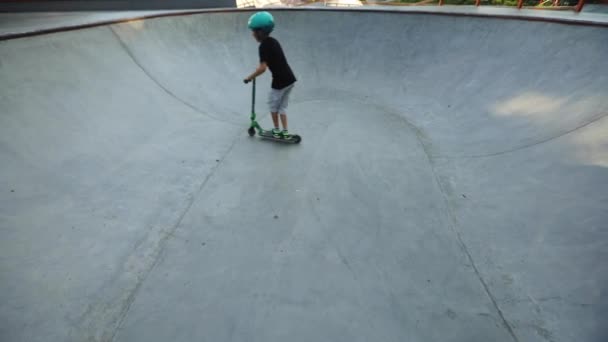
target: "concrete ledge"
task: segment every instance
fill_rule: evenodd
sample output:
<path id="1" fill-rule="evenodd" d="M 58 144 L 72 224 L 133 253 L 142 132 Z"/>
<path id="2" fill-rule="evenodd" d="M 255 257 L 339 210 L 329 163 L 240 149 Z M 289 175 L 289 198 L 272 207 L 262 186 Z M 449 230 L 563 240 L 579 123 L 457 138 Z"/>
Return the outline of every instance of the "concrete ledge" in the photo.
<path id="1" fill-rule="evenodd" d="M 100 1 L 96 0 L 82 1 L 38 1 L 34 0 L 16 1 L 8 1 L 4 0 L 0 2 L 0 12 L 43 12 L 52 11 L 56 12 L 79 11 L 106 11 L 129 10 L 155 10 L 178 9 L 226 8 L 236 8 L 236 0 L 169 0 L 120 0 Z"/>
<path id="2" fill-rule="evenodd" d="M 137 11 L 93 12 L 37 13 L 0 13 L 0 40 L 5 40 L 50 33 L 107 25 L 127 21 L 148 19 L 161 17 L 224 12 L 250 12 L 258 10 L 254 8 L 243 9 L 229 8 L 212 9 Z M 334 11 L 379 12 L 451 16 L 482 17 L 501 19 L 551 22 L 562 24 L 608 27 L 608 15 L 601 13 L 580 13 L 565 11 L 549 11 L 481 6 L 430 6 L 410 7 L 378 6 L 370 5 L 362 7 L 321 7 L 314 5 L 294 7 L 265 7 L 264 10 L 279 11 Z"/>

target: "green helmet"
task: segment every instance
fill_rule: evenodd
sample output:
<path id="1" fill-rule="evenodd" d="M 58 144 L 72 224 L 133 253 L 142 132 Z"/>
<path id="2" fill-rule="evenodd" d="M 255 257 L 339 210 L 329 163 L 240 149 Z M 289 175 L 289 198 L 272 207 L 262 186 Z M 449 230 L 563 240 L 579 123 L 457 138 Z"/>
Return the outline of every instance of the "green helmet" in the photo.
<path id="1" fill-rule="evenodd" d="M 249 18 L 248 25 L 249 29 L 254 30 L 260 30 L 268 34 L 274 29 L 274 20 L 273 16 L 269 13 L 264 11 L 265 12 L 258 12 L 254 14 Z"/>

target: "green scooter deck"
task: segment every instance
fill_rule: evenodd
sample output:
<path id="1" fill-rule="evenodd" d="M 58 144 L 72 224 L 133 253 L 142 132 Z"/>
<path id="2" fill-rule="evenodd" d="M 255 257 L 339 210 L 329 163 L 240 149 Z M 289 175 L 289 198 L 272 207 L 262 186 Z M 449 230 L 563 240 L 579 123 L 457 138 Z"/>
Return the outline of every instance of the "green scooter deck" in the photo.
<path id="1" fill-rule="evenodd" d="M 259 131 L 259 136 L 263 138 L 275 141 L 287 143 L 297 144 L 301 142 L 301 138 L 299 135 L 295 134 L 290 134 L 289 136 L 285 137 L 277 137 L 273 135 L 272 131 Z"/>

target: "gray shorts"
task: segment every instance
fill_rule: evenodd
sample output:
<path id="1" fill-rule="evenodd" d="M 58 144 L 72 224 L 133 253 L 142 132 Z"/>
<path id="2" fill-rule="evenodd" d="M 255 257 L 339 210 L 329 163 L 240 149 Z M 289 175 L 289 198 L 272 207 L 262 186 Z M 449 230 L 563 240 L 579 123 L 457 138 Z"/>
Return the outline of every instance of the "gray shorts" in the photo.
<path id="1" fill-rule="evenodd" d="M 270 91 L 268 102 L 270 109 L 271 113 L 275 113 L 286 114 L 286 110 L 288 106 L 289 96 L 295 84 L 286 87 L 282 89 L 275 89 L 271 88 L 271 93 Z"/>

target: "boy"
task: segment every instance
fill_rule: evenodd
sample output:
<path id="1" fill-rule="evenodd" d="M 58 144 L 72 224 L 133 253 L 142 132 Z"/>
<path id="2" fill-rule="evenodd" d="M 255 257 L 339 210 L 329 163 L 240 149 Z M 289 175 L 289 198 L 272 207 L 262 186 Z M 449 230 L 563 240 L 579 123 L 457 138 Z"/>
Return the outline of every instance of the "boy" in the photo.
<path id="1" fill-rule="evenodd" d="M 254 38 L 260 43 L 259 48 L 259 53 L 260 63 L 255 72 L 246 78 L 243 82 L 247 83 L 262 74 L 269 68 L 272 74 L 272 87 L 269 98 L 269 105 L 274 125 L 273 134 L 276 137 L 288 137 L 288 127 L 286 110 L 288 106 L 289 95 L 294 86 L 296 79 L 287 61 L 280 44 L 277 40 L 269 36 L 274 28 L 274 20 L 271 14 L 267 12 L 258 12 L 251 16 L 247 25 L 252 31 Z M 279 127 L 279 116 L 284 130 L 282 132 Z"/>

